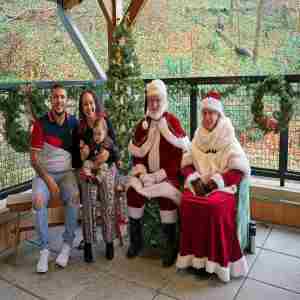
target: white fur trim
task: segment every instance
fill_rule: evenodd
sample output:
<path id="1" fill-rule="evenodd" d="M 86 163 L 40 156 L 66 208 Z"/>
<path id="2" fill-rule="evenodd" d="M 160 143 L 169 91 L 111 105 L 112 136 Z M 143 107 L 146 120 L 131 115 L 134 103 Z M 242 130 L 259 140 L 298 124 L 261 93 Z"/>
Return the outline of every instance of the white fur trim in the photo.
<path id="1" fill-rule="evenodd" d="M 169 211 L 165 210 L 160 210 L 160 214 L 161 222 L 164 224 L 171 224 L 176 223 L 178 217 L 177 210 L 173 210 Z"/>
<path id="2" fill-rule="evenodd" d="M 206 109 L 212 110 L 218 112 L 222 115 L 223 115 L 223 106 L 220 100 L 216 99 L 212 97 L 208 97 L 204 99 L 203 98 L 201 105 L 201 110 Z"/>
<path id="3" fill-rule="evenodd" d="M 149 126 L 149 125 L 146 119 L 142 122 L 142 126 L 144 130 L 147 130 Z"/>
<path id="4" fill-rule="evenodd" d="M 128 216 L 135 219 L 139 219 L 143 216 L 144 212 L 144 206 L 140 208 L 132 207 L 128 206 Z"/>
<path id="5" fill-rule="evenodd" d="M 191 143 L 188 137 L 187 136 L 183 137 L 180 138 L 175 136 L 170 130 L 168 126 L 166 118 L 162 118 L 159 122 L 158 126 L 160 131 L 160 132 L 167 141 L 174 146 L 183 150 L 184 151 L 189 151 L 191 148 Z"/>
<path id="6" fill-rule="evenodd" d="M 216 192 L 225 192 L 231 194 L 236 194 L 237 190 L 237 186 L 235 185 L 230 185 L 232 186 L 223 187 L 225 188 L 215 190 L 208 194 L 206 195 L 210 195 Z"/>
<path id="7" fill-rule="evenodd" d="M 167 123 L 166 118 L 161 118 L 159 121 L 151 120 L 150 128 L 148 134 L 147 140 L 139 147 L 135 145 L 130 141 L 128 148 L 129 152 L 135 157 L 139 157 L 140 158 L 145 157 L 148 152 L 152 149 L 154 144 L 157 143 L 157 138 L 162 134 L 165 139 L 171 144 L 176 147 L 181 149 L 184 151 L 191 151 L 191 142 L 187 136 L 179 138 L 175 136 L 170 130 Z"/>
<path id="8" fill-rule="evenodd" d="M 190 152 L 191 150 L 192 145 L 190 140 L 188 136 L 184 136 L 186 137 L 182 138 L 182 142 L 184 146 L 184 148 L 186 152 Z"/>
<path id="9" fill-rule="evenodd" d="M 226 186 L 225 185 L 222 175 L 218 173 L 214 174 L 211 178 L 217 185 L 218 189 L 222 189 Z"/>
<path id="10" fill-rule="evenodd" d="M 191 182 L 197 180 L 195 179 L 201 178 L 199 173 L 197 172 L 195 172 L 189 175 L 188 176 L 185 181 L 184 187 L 187 188 L 189 188 L 195 195 L 195 192 L 191 183 Z"/>
<path id="11" fill-rule="evenodd" d="M 214 130 L 210 132 L 202 127 L 198 128 L 192 142 L 192 152 L 193 164 L 196 170 L 201 174 L 208 174 L 223 173 L 232 169 L 237 169 L 246 174 L 250 173 L 249 163 L 244 151 L 237 140 L 234 133 L 234 129 L 229 118 L 220 117 L 217 125 Z M 213 153 L 208 150 L 216 150 L 216 153 Z"/>
<path id="12" fill-rule="evenodd" d="M 176 265 L 177 268 L 180 269 L 186 268 L 191 266 L 198 269 L 205 268 L 208 273 L 214 273 L 218 276 L 221 281 L 225 282 L 229 282 L 231 276 L 234 277 L 246 276 L 248 272 L 248 265 L 246 260 L 244 256 L 243 256 L 238 260 L 234 262 L 229 263 L 227 267 L 223 267 L 218 263 L 211 261 L 209 261 L 207 257 L 198 258 L 193 255 L 188 255 L 184 256 L 178 255 Z"/>

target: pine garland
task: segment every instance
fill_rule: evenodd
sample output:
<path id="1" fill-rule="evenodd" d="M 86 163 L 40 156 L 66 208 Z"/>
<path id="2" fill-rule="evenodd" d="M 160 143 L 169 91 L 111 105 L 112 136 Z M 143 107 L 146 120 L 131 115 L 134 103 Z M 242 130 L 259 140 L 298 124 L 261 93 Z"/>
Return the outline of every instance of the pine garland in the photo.
<path id="1" fill-rule="evenodd" d="M 293 115 L 293 108 L 295 103 L 294 94 L 292 88 L 282 77 L 274 76 L 269 76 L 261 83 L 257 87 L 254 93 L 254 100 L 251 106 L 251 110 L 253 115 L 253 119 L 254 121 L 262 131 L 266 133 L 272 131 L 277 132 L 286 130 L 291 119 Z M 280 103 L 280 110 L 273 113 L 273 117 L 267 116 L 264 112 L 264 107 L 263 98 L 265 94 L 273 95 L 278 96 Z"/>
<path id="2" fill-rule="evenodd" d="M 30 133 L 31 123 L 34 118 L 42 116 L 48 109 L 48 108 L 44 101 L 41 101 L 42 96 L 40 91 L 36 89 L 30 90 L 30 92 L 22 88 L 18 88 L 17 90 L 8 94 L 0 94 L 0 109 L 5 119 L 4 127 L 5 131 L 6 139 L 9 145 L 17 152 L 28 152 L 30 147 Z"/>

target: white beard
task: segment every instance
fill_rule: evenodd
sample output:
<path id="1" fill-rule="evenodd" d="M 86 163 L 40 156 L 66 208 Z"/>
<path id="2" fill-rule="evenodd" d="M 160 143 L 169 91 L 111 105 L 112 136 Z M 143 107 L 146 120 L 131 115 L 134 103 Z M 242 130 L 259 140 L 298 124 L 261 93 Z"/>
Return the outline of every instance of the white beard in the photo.
<path id="1" fill-rule="evenodd" d="M 160 120 L 160 119 L 164 113 L 165 112 L 166 112 L 168 107 L 167 102 L 163 102 L 162 100 L 159 110 L 157 112 L 153 112 L 149 111 L 148 107 L 147 109 L 146 116 L 150 117 L 152 120 L 156 120 L 156 121 Z"/>
<path id="2" fill-rule="evenodd" d="M 159 111 L 155 112 L 151 112 L 148 110 L 146 115 L 152 119 L 153 120 L 158 121 L 162 116 L 163 112 Z"/>

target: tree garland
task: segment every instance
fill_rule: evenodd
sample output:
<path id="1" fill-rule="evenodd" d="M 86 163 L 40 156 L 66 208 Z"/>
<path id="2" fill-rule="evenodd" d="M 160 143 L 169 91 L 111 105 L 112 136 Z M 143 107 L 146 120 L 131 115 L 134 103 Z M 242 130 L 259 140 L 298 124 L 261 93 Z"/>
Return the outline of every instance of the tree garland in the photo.
<path id="1" fill-rule="evenodd" d="M 295 102 L 292 87 L 281 77 L 277 77 L 271 76 L 266 78 L 263 82 L 258 85 L 254 93 L 254 100 L 251 106 L 251 111 L 253 115 L 253 119 L 260 129 L 266 133 L 272 131 L 277 132 L 286 130 L 291 119 L 293 115 L 293 107 Z M 265 94 L 274 95 L 279 97 L 280 105 L 280 111 L 274 111 L 272 118 L 264 113 L 264 107 L 263 98 Z"/>
<path id="2" fill-rule="evenodd" d="M 112 46 L 112 56 L 107 74 L 108 76 L 105 106 L 109 114 L 109 117 L 113 124 L 116 134 L 118 143 L 120 147 L 122 160 L 125 162 L 125 167 L 129 168 L 129 154 L 127 150 L 132 130 L 135 126 L 138 120 L 142 117 L 144 110 L 144 83 L 141 77 L 140 67 L 135 50 L 135 41 L 132 35 L 132 28 L 128 26 L 126 20 L 117 26 L 113 36 L 114 40 Z"/>

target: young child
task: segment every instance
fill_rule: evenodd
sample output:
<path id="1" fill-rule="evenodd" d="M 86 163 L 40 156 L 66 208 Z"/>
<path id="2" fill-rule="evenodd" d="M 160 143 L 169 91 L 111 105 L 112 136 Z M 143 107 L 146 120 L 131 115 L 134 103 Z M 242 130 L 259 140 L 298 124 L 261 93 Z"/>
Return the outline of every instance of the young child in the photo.
<path id="1" fill-rule="evenodd" d="M 91 145 L 90 154 L 87 160 L 84 161 L 82 170 L 84 175 L 88 178 L 92 180 L 97 180 L 100 184 L 103 180 L 103 177 L 106 176 L 109 168 L 113 164 L 112 158 L 117 150 L 110 138 L 108 136 L 108 130 L 106 122 L 104 118 L 96 119 L 93 129 L 93 144 Z M 104 162 L 100 162 L 97 158 L 98 154 L 108 155 L 108 159 Z M 84 146 L 84 141 L 82 140 L 79 142 L 81 143 L 80 147 Z"/>
<path id="2" fill-rule="evenodd" d="M 90 184 L 85 187 L 89 190 L 84 194 L 88 196 L 83 201 L 83 234 L 85 241 L 85 261 L 89 262 L 93 261 L 92 244 L 97 241 L 96 229 L 97 219 L 100 215 L 102 222 L 102 230 L 103 238 L 106 243 L 106 255 L 107 259 L 112 259 L 114 255 L 113 243 L 114 234 L 119 213 L 117 208 L 119 199 L 119 196 L 117 192 L 118 188 L 124 188 L 122 183 L 119 187 L 121 181 L 116 179 L 116 168 L 114 167 L 115 159 L 118 155 L 118 149 L 108 135 L 108 129 L 107 124 L 104 118 L 100 118 L 95 121 L 93 129 L 93 141 L 90 145 L 90 154 L 87 160 L 83 164 L 81 172 L 81 179 Z M 107 161 L 100 161 L 99 154 L 108 155 Z M 80 140 L 81 146 L 84 146 L 84 141 Z"/>

